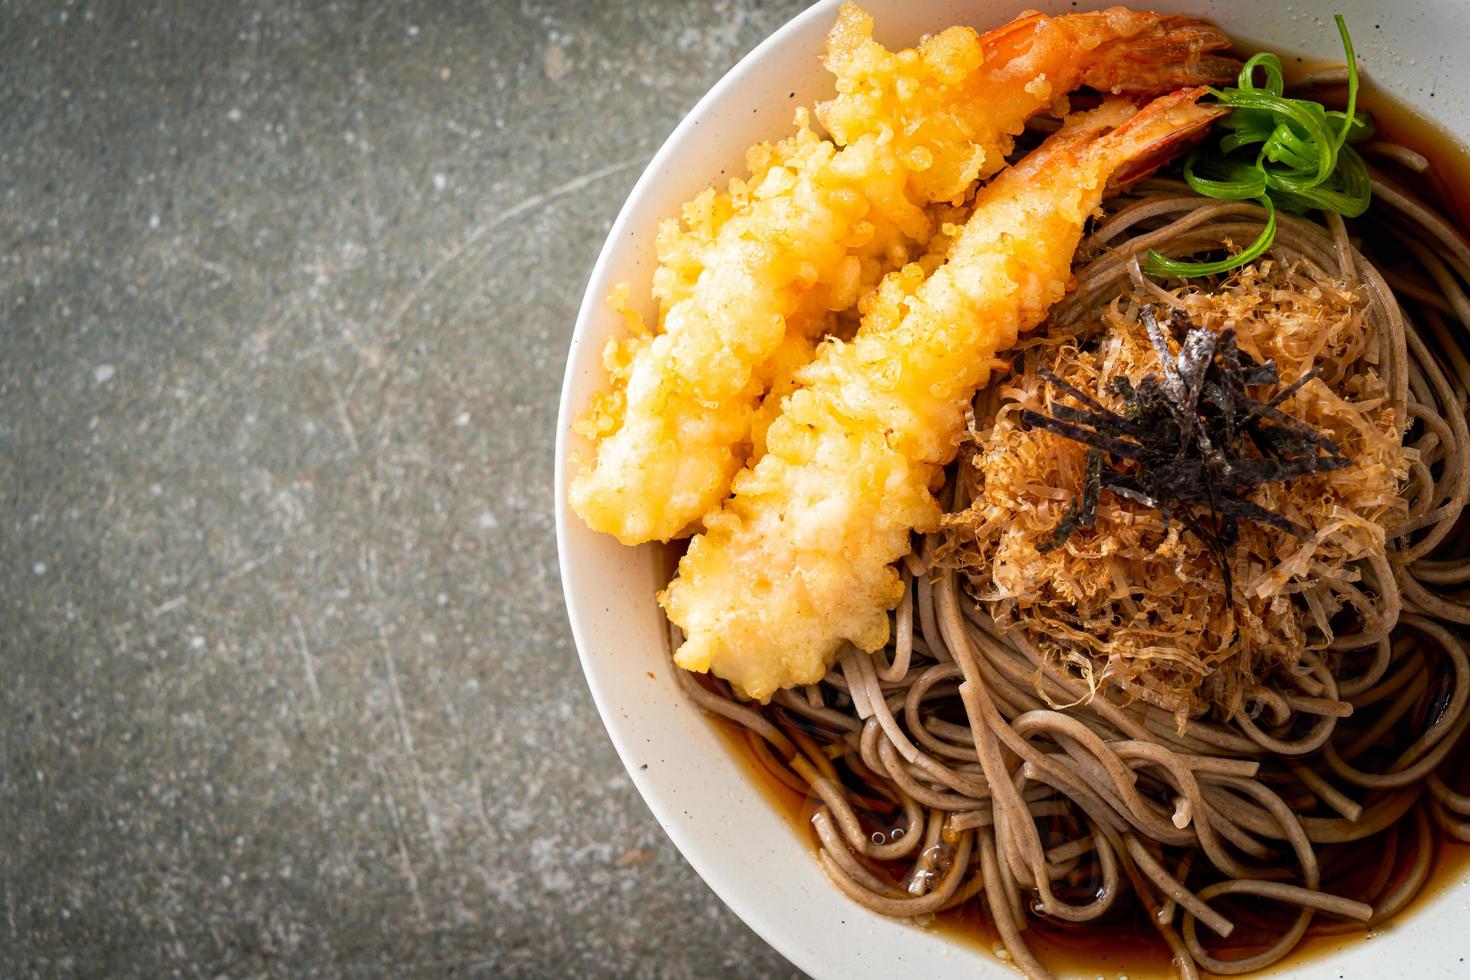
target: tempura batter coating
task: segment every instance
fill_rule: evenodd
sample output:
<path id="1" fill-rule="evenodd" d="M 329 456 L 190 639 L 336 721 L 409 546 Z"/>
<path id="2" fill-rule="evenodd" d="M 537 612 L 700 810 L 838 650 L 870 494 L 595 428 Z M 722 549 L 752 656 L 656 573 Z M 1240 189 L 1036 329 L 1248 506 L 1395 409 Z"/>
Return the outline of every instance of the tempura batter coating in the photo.
<path id="1" fill-rule="evenodd" d="M 887 612 L 900 597 L 900 580 L 889 564 L 909 551 L 909 532 L 936 529 L 941 511 L 931 493 L 958 447 L 965 407 L 995 364 L 994 356 L 1043 319 L 1048 308 L 1062 297 L 1085 220 L 1099 204 L 1111 174 L 1206 124 L 1220 111 L 1194 105 L 1201 89 L 1159 98 L 1141 113 L 1119 101 L 1071 118 L 1062 130 L 979 193 L 973 214 L 950 249 L 948 261 L 930 276 L 913 265 L 888 277 L 867 304 L 862 325 L 852 342 L 828 341 L 798 377 L 800 384 L 766 434 L 766 455 L 733 480 L 734 497 L 705 519 L 706 533 L 694 539 L 661 603 L 688 637 L 674 658 L 682 668 L 714 671 L 746 696 L 766 700 L 777 688 L 818 681 L 845 641 L 873 651 L 888 640 Z"/>
<path id="2" fill-rule="evenodd" d="M 1084 82 L 1104 90 L 1161 91 L 1183 84 L 1234 78 L 1234 64 L 1205 54 L 1229 43 L 1221 32 L 1186 18 L 1122 10 L 1054 17 L 1030 14 L 984 36 L 958 26 L 927 39 L 914 49 L 891 53 L 872 40 L 872 19 L 849 3 L 829 36 L 827 64 L 836 76 L 838 96 L 817 110 L 833 140 L 818 138 L 798 112 L 796 134 L 774 146 L 760 144 L 749 153 L 750 178 L 732 181 L 726 193 L 707 190 L 685 207 L 682 221 L 662 228 L 654 290 L 661 308 L 661 332 L 617 344 L 609 359 L 611 390 L 595 402 L 579 430 L 597 443 L 595 459 L 585 461 L 570 486 L 570 503 L 587 524 L 630 544 L 685 535 L 726 495 L 731 478 L 749 458 L 759 404 L 782 366 L 772 363 L 790 333 L 814 340 L 829 327 L 831 311 L 845 310 L 934 233 L 924 207 L 957 199 L 1000 167 L 1026 121 Z"/>

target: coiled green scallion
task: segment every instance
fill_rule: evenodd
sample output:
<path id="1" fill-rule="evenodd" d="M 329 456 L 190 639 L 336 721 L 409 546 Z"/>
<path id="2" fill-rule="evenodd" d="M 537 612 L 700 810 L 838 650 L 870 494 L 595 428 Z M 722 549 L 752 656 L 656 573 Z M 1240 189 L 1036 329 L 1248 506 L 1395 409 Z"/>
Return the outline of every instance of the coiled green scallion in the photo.
<path id="1" fill-rule="evenodd" d="M 1184 160 L 1183 176 L 1190 187 L 1203 196 L 1223 200 L 1254 200 L 1268 211 L 1267 223 L 1255 242 L 1231 256 L 1214 262 L 1195 262 L 1170 258 L 1150 248 L 1144 263 L 1145 272 L 1161 276 L 1192 277 L 1218 274 L 1247 264 L 1266 252 L 1275 238 L 1277 209 L 1295 213 L 1329 209 L 1347 217 L 1358 217 L 1368 208 L 1372 186 L 1363 160 L 1349 144 L 1369 138 L 1375 129 L 1369 116 L 1356 110 L 1359 82 L 1354 50 L 1343 16 L 1335 15 L 1347 62 L 1347 110 L 1328 110 L 1318 102 L 1284 97 L 1284 75 L 1280 58 L 1269 51 L 1256 54 L 1243 65 L 1235 87 L 1211 90 L 1211 95 L 1232 110 L 1218 125 L 1226 131 L 1213 148 L 1207 145 L 1196 149 Z M 1264 75 L 1263 84 L 1255 84 L 1258 71 Z"/>

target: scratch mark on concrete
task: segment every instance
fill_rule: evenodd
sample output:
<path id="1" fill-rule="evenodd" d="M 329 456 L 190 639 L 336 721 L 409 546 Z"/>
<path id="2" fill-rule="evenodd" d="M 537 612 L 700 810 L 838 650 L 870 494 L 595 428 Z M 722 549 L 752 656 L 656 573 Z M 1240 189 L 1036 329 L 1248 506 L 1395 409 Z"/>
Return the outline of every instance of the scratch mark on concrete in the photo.
<path id="1" fill-rule="evenodd" d="M 354 456 L 359 453 L 359 445 L 354 427 L 352 422 L 340 387 L 335 380 L 329 380 L 329 384 L 338 417 Z"/>
<path id="2" fill-rule="evenodd" d="M 431 845 L 439 858 L 444 856 L 445 847 L 440 820 L 426 790 L 418 753 L 415 746 L 403 699 L 393 656 L 388 644 L 384 641 L 382 646 L 399 736 L 407 752 L 421 808 L 424 814 Z"/>
<path id="3" fill-rule="evenodd" d="M 406 881 L 420 921 L 426 924 L 428 919 L 426 908 L 420 893 L 418 878 L 409 854 L 401 817 L 391 787 L 391 782 L 385 769 L 376 757 L 370 757 L 370 763 L 378 772 L 383 781 L 385 797 L 395 828 L 397 840 L 397 846 Z"/>
<path id="4" fill-rule="evenodd" d="M 321 708 L 322 698 L 316 675 L 313 658 L 308 646 L 303 627 L 299 618 L 293 612 L 292 619 L 298 636 L 300 654 L 303 660 L 308 688 L 316 707 Z"/>
<path id="5" fill-rule="evenodd" d="M 379 589 L 377 554 L 376 549 L 371 546 L 366 546 L 363 551 L 360 567 L 375 592 Z M 375 499 L 373 507 L 375 513 L 377 508 Z"/>
<path id="6" fill-rule="evenodd" d="M 493 841 L 496 836 L 494 832 L 493 825 L 490 820 L 484 799 L 482 785 L 477 773 L 473 778 L 473 787 L 477 811 L 477 815 L 488 838 Z"/>
<path id="7" fill-rule="evenodd" d="M 162 603 L 155 607 L 147 613 L 147 618 L 154 619 L 173 611 L 184 605 L 187 601 L 187 595 L 178 595 Z"/>
<path id="8" fill-rule="evenodd" d="M 210 272 L 229 283 L 233 283 L 233 277 L 228 267 L 218 262 L 206 258 L 190 248 L 191 255 L 195 265 Z"/>
<path id="9" fill-rule="evenodd" d="M 268 553 L 246 561 L 221 577 L 216 581 L 223 583 L 249 574 L 279 554 L 279 546 Z"/>
<path id="10" fill-rule="evenodd" d="M 207 592 L 208 587 L 225 583 L 250 574 L 278 555 L 281 550 L 279 545 L 267 553 L 248 560 L 209 582 L 207 586 L 202 586 Z M 177 595 L 159 604 L 143 614 L 143 618 L 151 620 L 159 618 L 180 608 L 188 602 L 190 596 L 186 593 Z M 120 632 L 125 632 L 136 625 L 136 620 L 117 625 L 116 629 Z"/>
<path id="11" fill-rule="evenodd" d="M 458 245 L 436 263 L 397 307 L 389 318 L 389 324 L 397 324 L 400 320 L 442 273 L 491 232 L 510 221 L 532 212 L 559 198 L 575 193 L 604 178 L 644 163 L 648 157 L 639 157 L 614 163 L 571 179 L 544 192 L 529 196 L 516 205 L 497 214 L 479 225 Z"/>

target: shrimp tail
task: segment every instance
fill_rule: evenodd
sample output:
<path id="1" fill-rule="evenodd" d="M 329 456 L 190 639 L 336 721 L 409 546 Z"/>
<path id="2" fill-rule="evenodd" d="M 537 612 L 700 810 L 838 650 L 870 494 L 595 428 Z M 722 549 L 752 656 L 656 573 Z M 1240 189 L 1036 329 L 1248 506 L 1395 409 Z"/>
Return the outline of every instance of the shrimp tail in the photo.
<path id="1" fill-rule="evenodd" d="M 1196 18 L 1115 7 L 1104 11 L 1054 16 L 1031 11 L 979 37 L 985 62 L 1046 65 L 1054 72 L 1073 73 L 1054 89 L 1058 95 L 1080 84 L 1104 93 L 1149 97 L 1187 86 L 1227 84 L 1235 78 L 1241 66 L 1235 59 L 1219 54 L 1233 46 L 1229 37 L 1216 26 Z"/>
<path id="2" fill-rule="evenodd" d="M 1207 22 L 1187 16 L 1127 12 L 1115 8 L 1091 16 L 1112 20 L 1124 17 L 1153 19 L 1147 28 L 1131 36 L 1118 32 L 1119 36 L 1095 49 L 1093 61 L 1082 76 L 1083 83 L 1101 92 L 1116 94 L 1151 95 L 1178 87 L 1228 84 L 1236 78 L 1241 66 L 1237 60 L 1215 53 L 1228 49 L 1233 43 L 1224 32 Z M 1090 26 L 1084 19 L 1078 26 L 1085 29 Z"/>
<path id="3" fill-rule="evenodd" d="M 1180 90 L 1157 98 L 1110 135 L 1111 139 L 1121 141 L 1127 148 L 1127 158 L 1112 173 L 1108 183 L 1110 191 L 1124 187 L 1148 176 L 1180 155 L 1204 137 L 1211 123 L 1227 112 L 1227 108 L 1218 104 L 1202 105 L 1197 101 L 1209 91 L 1206 87 L 1201 86 Z"/>
<path id="4" fill-rule="evenodd" d="M 1046 144 L 1016 167 L 1016 174 L 1003 176 L 992 193 L 1002 192 L 1006 183 L 1014 182 L 1028 171 L 1037 170 L 1070 155 L 1086 173 L 1094 170 L 1106 177 L 1106 186 L 1110 192 L 1146 177 L 1177 157 L 1206 134 L 1211 123 L 1230 110 L 1219 104 L 1198 104 L 1209 88 L 1197 85 L 1160 96 L 1140 107 L 1126 97 L 1108 97 L 1095 109 L 1072 113 Z"/>

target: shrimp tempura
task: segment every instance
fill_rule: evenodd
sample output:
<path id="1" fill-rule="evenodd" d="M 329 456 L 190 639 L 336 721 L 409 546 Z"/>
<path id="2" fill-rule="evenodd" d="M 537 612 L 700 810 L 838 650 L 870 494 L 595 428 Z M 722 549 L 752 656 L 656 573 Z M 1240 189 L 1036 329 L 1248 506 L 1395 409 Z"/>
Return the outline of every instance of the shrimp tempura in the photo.
<path id="1" fill-rule="evenodd" d="M 933 531 L 942 513 L 932 494 L 961 439 L 964 409 L 997 363 L 993 358 L 1042 321 L 1049 307 L 1063 296 L 1086 219 L 1099 205 L 1110 177 L 1152 162 L 1223 111 L 1194 104 L 1203 88 L 1161 97 L 1140 112 L 1121 100 L 1069 117 L 1059 132 L 984 188 L 943 265 L 928 277 L 914 264 L 888 276 L 866 304 L 862 325 L 851 342 L 829 340 L 797 377 L 799 386 L 766 432 L 766 454 L 733 480 L 734 496 L 705 519 L 706 532 L 692 542 L 661 602 L 688 637 L 674 658 L 680 667 L 721 675 L 743 696 L 765 700 L 778 688 L 818 681 L 847 641 L 871 651 L 888 641 L 888 612 L 900 597 L 901 583 L 890 563 L 910 551 L 910 531 Z"/>
<path id="2" fill-rule="evenodd" d="M 774 146 L 762 143 L 748 153 L 751 175 L 720 194 L 709 188 L 684 207 L 682 225 L 669 221 L 660 232 L 654 290 L 661 307 L 661 334 L 642 330 L 610 345 L 604 359 L 612 383 L 577 428 L 596 443 L 595 459 L 584 460 L 570 487 L 570 504 L 589 526 L 631 544 L 686 535 L 727 495 L 731 477 L 748 461 L 762 396 L 810 352 L 834 318 L 927 243 L 935 228 L 923 209 L 938 202 L 958 202 L 978 180 L 999 171 L 1026 121 L 1083 83 L 1102 90 L 1152 93 L 1235 77 L 1235 62 L 1207 55 L 1230 42 L 1220 31 L 1189 18 L 1124 10 L 1050 17 L 1031 13 L 983 36 L 965 27 L 950 28 L 910 50 L 891 52 L 872 40 L 872 18 L 848 3 L 828 38 L 827 65 L 836 77 L 838 96 L 818 108 L 818 117 L 833 139 L 818 138 L 799 111 L 796 134 Z"/>

